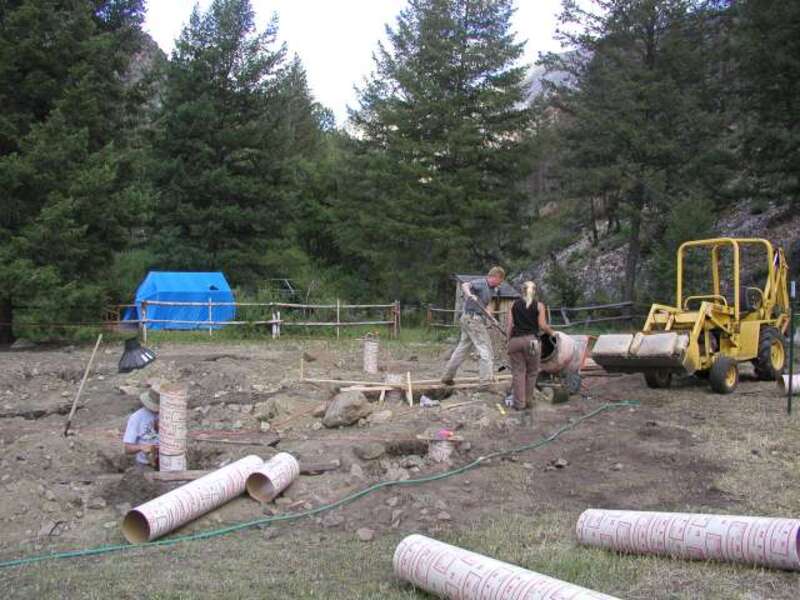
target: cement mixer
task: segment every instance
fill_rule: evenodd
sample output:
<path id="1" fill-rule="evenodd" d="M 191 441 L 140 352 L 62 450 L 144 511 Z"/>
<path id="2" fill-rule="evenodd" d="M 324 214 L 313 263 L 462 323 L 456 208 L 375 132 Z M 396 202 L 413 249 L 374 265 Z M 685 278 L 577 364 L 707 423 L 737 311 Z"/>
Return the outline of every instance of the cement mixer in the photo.
<path id="1" fill-rule="evenodd" d="M 571 394 L 576 394 L 580 391 L 581 383 L 580 371 L 585 361 L 589 341 L 589 337 L 584 335 L 571 336 L 557 330 L 553 336 L 544 335 L 540 337 L 542 347 L 541 351 L 540 374 L 537 385 L 540 389 L 553 391 L 552 403 L 559 403 L 566 402 Z"/>

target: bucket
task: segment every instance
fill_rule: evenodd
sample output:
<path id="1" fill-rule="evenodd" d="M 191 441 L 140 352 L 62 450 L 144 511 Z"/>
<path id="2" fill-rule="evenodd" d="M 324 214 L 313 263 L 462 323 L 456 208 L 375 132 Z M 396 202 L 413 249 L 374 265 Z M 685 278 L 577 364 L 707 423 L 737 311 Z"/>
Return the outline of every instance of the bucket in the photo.
<path id="1" fill-rule="evenodd" d="M 365 339 L 363 346 L 363 369 L 365 373 L 374 374 L 378 374 L 378 361 L 379 345 L 377 340 Z"/>

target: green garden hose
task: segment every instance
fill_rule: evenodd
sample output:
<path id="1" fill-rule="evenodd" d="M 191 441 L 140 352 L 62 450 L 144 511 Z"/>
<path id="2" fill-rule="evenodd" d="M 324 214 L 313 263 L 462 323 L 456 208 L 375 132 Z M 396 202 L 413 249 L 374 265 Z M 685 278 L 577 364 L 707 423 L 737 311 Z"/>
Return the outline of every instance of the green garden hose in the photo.
<path id="1" fill-rule="evenodd" d="M 301 512 L 261 518 L 222 528 L 156 541 L 139 544 L 107 545 L 87 549 L 59 552 L 4 561 L 0 562 L 0 568 L 22 566 L 44 561 L 92 556 L 133 549 L 152 547 L 170 546 L 180 543 L 208 539 L 225 535 L 248 528 L 298 520 L 316 515 L 345 505 L 379 490 L 387 487 L 418 485 L 448 478 L 464 473 L 494 458 L 515 454 L 538 448 L 553 442 L 564 433 L 574 428 L 579 424 L 609 410 L 640 405 L 638 401 L 624 401 L 615 403 L 608 403 L 563 426 L 550 435 L 533 443 L 506 450 L 497 451 L 481 457 L 463 466 L 434 475 L 415 479 L 379 482 L 332 503 Z"/>

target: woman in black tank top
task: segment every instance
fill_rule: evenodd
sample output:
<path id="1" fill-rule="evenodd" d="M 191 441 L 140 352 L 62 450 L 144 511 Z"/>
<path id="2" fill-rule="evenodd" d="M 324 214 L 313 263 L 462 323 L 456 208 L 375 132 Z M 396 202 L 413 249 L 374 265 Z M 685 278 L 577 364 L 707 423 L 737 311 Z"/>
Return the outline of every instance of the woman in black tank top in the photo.
<path id="1" fill-rule="evenodd" d="M 527 281 L 522 286 L 523 296 L 513 303 L 507 319 L 508 353 L 512 374 L 513 407 L 519 411 L 532 406 L 533 395 L 538 374 L 541 349 L 539 334 L 543 332 L 553 336 L 554 332 L 546 321 L 546 310 L 544 304 L 538 300 L 535 282 Z"/>

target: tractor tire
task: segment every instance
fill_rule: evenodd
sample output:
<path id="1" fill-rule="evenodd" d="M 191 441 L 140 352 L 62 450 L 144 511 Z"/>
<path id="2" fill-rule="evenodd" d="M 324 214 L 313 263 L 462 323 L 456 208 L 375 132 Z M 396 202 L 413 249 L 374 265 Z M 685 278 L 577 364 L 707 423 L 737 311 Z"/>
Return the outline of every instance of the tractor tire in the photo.
<path id="1" fill-rule="evenodd" d="M 765 381 L 772 381 L 776 380 L 783 374 L 786 364 L 785 342 L 783 337 L 780 333 L 777 328 L 767 326 L 761 328 L 760 332 L 757 358 L 753 362 L 756 374 L 759 379 Z"/>
<path id="2" fill-rule="evenodd" d="M 644 374 L 645 382 L 649 388 L 660 389 L 669 388 L 672 381 L 672 372 L 659 369 L 647 371 Z"/>
<path id="3" fill-rule="evenodd" d="M 712 366 L 709 372 L 709 381 L 711 389 L 715 392 L 721 394 L 727 394 L 731 393 L 736 389 L 739 379 L 738 367 L 737 362 L 733 359 L 723 355 L 719 355 Z"/>

